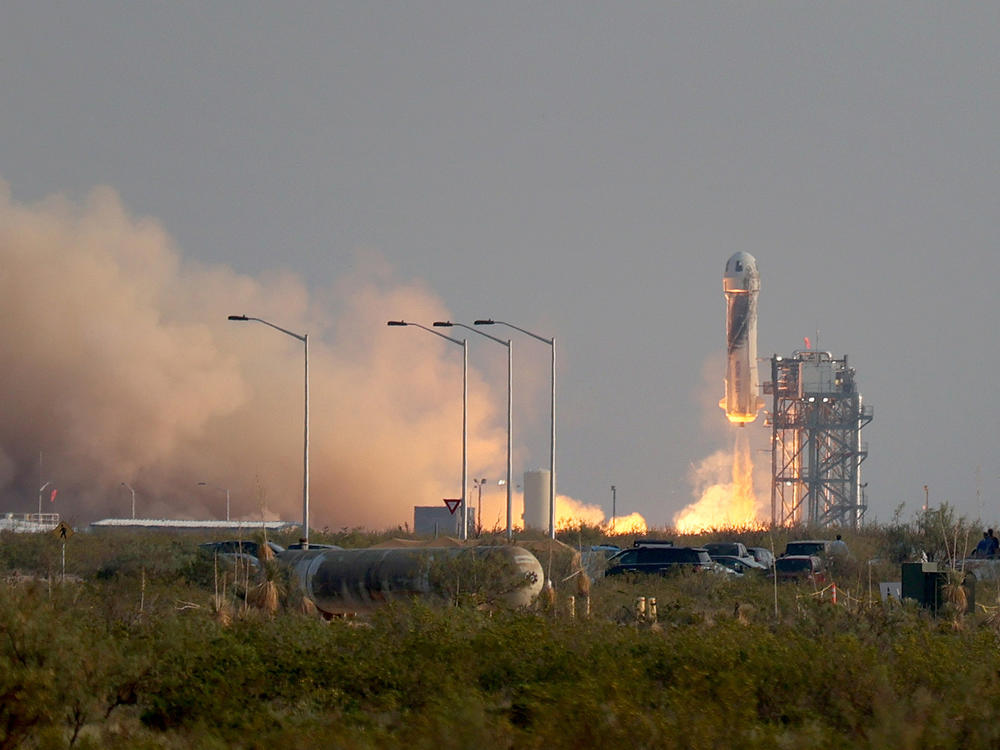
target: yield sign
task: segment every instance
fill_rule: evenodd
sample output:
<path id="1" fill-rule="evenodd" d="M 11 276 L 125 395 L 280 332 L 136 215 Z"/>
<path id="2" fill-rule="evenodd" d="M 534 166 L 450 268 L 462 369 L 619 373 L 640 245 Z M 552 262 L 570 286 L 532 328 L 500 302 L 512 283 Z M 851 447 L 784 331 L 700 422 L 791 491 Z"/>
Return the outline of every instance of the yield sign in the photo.
<path id="1" fill-rule="evenodd" d="M 457 508 L 461 505 L 462 499 L 460 498 L 456 499 L 452 499 L 444 498 L 443 500 L 449 510 L 450 514 L 454 514 Z"/>

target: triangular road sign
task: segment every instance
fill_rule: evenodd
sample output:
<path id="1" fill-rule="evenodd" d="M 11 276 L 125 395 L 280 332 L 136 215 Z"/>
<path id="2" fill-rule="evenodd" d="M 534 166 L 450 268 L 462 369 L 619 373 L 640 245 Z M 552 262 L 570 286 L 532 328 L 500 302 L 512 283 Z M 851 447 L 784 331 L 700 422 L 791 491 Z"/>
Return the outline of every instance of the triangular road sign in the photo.
<path id="1" fill-rule="evenodd" d="M 454 514 L 457 509 L 462 503 L 462 498 L 455 499 L 451 499 L 445 498 L 443 500 L 449 510 L 450 514 Z"/>

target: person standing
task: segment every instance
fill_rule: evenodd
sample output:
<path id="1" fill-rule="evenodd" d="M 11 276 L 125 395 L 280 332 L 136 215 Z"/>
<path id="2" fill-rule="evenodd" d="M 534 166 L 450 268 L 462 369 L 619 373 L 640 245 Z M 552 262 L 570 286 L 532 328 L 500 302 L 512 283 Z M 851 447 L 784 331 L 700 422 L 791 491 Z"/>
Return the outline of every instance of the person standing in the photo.
<path id="1" fill-rule="evenodd" d="M 830 554 L 834 557 L 840 560 L 845 560 L 848 558 L 849 554 L 848 548 L 841 535 L 837 533 L 836 540 L 830 544 Z"/>
<path id="2" fill-rule="evenodd" d="M 985 558 L 989 556 L 991 544 L 990 539 L 989 532 L 983 532 L 983 538 L 978 543 L 972 554 L 973 557 L 978 558 Z"/>

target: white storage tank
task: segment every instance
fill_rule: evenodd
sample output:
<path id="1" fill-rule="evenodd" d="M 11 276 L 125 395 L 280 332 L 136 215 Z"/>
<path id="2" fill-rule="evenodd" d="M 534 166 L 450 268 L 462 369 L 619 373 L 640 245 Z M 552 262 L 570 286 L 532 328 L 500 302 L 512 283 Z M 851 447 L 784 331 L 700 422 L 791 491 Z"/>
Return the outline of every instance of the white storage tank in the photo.
<path id="1" fill-rule="evenodd" d="M 548 530 L 550 517 L 550 471 L 544 469 L 525 471 L 523 480 L 524 494 L 524 507 L 523 520 L 526 529 Z"/>

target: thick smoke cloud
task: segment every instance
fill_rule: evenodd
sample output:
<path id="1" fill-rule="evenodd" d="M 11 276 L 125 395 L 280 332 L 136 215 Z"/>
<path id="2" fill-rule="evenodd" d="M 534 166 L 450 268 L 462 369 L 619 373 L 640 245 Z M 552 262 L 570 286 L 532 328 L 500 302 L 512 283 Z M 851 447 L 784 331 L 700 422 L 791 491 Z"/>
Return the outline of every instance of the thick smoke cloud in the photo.
<path id="1" fill-rule="evenodd" d="M 416 329 L 386 328 L 386 318 L 403 317 L 426 322 L 449 316 L 442 302 L 419 283 L 399 283 L 377 257 L 361 256 L 355 269 L 312 299 L 301 280 L 283 273 L 254 279 L 223 267 L 206 267 L 183 259 L 164 229 L 151 219 L 130 216 L 113 190 L 97 188 L 81 205 L 57 196 L 33 205 L 17 204 L 0 183 L 0 380 L 5 406 L 0 426 L 0 492 L 4 511 L 34 512 L 40 485 L 50 480 L 60 490 L 55 504 L 44 506 L 78 522 L 129 513 L 130 496 L 122 481 L 136 488 L 138 517 L 224 517 L 224 488 L 231 489 L 233 516 L 298 518 L 301 512 L 303 352 L 301 343 L 257 323 L 228 323 L 227 314 L 249 314 L 310 335 L 312 525 L 386 527 L 411 519 L 413 504 L 436 504 L 460 493 L 461 421 L 461 351 Z M 504 461 L 504 434 L 497 408 L 502 400 L 470 369 L 470 464 L 499 477 Z"/>

